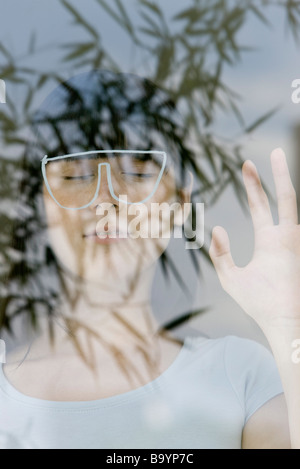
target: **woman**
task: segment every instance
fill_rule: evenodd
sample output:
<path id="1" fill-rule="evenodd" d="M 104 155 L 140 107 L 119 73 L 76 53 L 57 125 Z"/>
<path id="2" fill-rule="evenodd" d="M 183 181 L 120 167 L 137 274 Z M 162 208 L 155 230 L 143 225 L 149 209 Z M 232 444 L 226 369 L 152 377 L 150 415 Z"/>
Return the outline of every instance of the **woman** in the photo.
<path id="1" fill-rule="evenodd" d="M 40 306 L 40 334 L 32 339 L 30 347 L 14 351 L 0 375 L 0 430 L 3 447 L 60 448 L 286 448 L 299 446 L 299 370 L 291 361 L 291 342 L 298 338 L 299 308 L 296 291 L 299 268 L 298 230 L 295 199 L 284 156 L 279 149 L 272 154 L 272 162 L 279 203 L 280 225 L 273 226 L 269 206 L 253 164 L 245 163 L 243 173 L 256 233 L 255 256 L 247 267 L 240 269 L 232 261 L 227 235 L 221 227 L 214 230 L 210 254 L 223 286 L 262 328 L 273 350 L 277 365 L 269 352 L 254 342 L 231 337 L 221 339 L 187 338 L 183 343 L 160 330 L 151 308 L 151 288 L 158 259 L 164 256 L 170 237 L 170 228 L 184 223 L 186 214 L 179 209 L 191 199 L 192 172 L 196 170 L 192 152 L 184 145 L 185 135 L 172 102 L 150 82 L 133 76 L 96 71 L 78 76 L 54 90 L 35 118 L 36 144 L 26 154 L 31 176 L 30 183 L 23 186 L 22 195 L 35 203 L 31 208 L 39 213 L 40 223 L 35 250 L 25 246 L 24 233 L 18 237 L 25 257 L 36 260 L 37 281 L 25 298 L 35 297 Z M 39 261 L 41 245 L 47 252 L 46 266 Z M 157 218 L 153 217 L 153 204 L 163 204 Z M 15 269 L 12 274 L 15 280 L 20 271 Z M 32 171 L 42 162 L 42 170 Z M 37 289 L 46 292 L 37 296 Z"/>

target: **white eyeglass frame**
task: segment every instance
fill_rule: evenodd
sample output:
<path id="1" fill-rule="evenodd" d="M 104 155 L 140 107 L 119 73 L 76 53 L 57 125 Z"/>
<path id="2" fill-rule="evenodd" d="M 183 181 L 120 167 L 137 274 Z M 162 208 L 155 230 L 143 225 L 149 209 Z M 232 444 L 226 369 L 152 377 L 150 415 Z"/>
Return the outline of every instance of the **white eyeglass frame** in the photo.
<path id="1" fill-rule="evenodd" d="M 166 167 L 167 161 L 167 156 L 166 152 L 158 151 L 147 151 L 125 150 L 102 150 L 98 151 L 93 151 L 69 154 L 52 158 L 48 158 L 46 154 L 41 161 L 41 168 L 44 181 L 48 192 L 58 206 L 66 210 L 82 210 L 92 205 L 98 197 L 101 184 L 101 167 L 106 167 L 109 190 L 112 197 L 119 202 L 129 205 L 138 205 L 146 202 L 153 197 L 157 190 Z M 113 188 L 111 177 L 111 168 L 110 163 L 99 163 L 98 168 L 98 183 L 94 198 L 87 204 L 78 208 L 72 208 L 61 205 L 54 196 L 47 179 L 46 170 L 46 166 L 49 162 L 76 157 L 94 154 L 117 154 L 143 154 L 147 155 L 156 154 L 163 156 L 163 163 L 156 183 L 150 195 L 142 201 L 136 202 L 129 202 L 118 197 L 116 195 Z"/>

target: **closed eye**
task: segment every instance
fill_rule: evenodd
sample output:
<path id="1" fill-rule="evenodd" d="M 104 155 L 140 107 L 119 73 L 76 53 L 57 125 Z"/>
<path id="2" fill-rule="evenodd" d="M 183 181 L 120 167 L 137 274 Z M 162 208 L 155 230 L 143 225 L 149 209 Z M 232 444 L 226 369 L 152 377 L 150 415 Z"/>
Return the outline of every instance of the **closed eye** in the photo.
<path id="1" fill-rule="evenodd" d="M 142 178 L 150 178 L 156 176 L 156 175 L 150 173 L 146 174 L 148 173 L 134 173 L 122 172 L 124 173 L 120 173 L 125 176 L 126 176 Z"/>
<path id="2" fill-rule="evenodd" d="M 70 181 L 77 180 L 86 180 L 90 179 L 94 177 L 93 173 L 92 175 L 80 176 L 64 176 L 63 179 L 66 180 Z"/>

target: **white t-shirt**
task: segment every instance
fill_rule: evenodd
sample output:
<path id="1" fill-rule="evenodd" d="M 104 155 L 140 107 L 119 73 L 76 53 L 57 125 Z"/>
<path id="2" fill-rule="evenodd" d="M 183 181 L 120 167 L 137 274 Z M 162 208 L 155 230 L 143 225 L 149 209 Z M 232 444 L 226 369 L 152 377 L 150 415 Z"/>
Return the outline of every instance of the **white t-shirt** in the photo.
<path id="1" fill-rule="evenodd" d="M 116 396 L 96 401 L 84 402 L 51 402 L 28 397 L 15 390 L 8 382 L 0 366 L 0 449 L 126 449 L 240 449 L 243 427 L 250 417 L 265 403 L 282 392 L 282 387 L 273 357 L 265 348 L 255 342 L 230 336 L 223 339 L 188 338 L 173 364 L 157 379 L 139 389 Z"/>

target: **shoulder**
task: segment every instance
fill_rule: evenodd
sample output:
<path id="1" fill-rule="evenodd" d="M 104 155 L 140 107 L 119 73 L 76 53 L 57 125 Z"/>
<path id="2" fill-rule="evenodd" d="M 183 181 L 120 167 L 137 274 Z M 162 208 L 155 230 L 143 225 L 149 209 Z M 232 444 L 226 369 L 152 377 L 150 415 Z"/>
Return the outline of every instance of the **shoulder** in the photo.
<path id="1" fill-rule="evenodd" d="M 242 372 L 245 375 L 251 371 L 252 375 L 254 371 L 259 372 L 257 371 L 263 372 L 269 370 L 272 374 L 277 368 L 274 358 L 270 350 L 261 344 L 253 340 L 233 336 L 229 336 L 224 339 L 224 362 L 229 376 Z"/>
<path id="2" fill-rule="evenodd" d="M 208 370 L 210 379 L 212 379 L 225 389 L 229 390 L 238 402 L 244 413 L 245 422 L 261 407 L 267 402 L 273 398 L 283 393 L 282 385 L 276 363 L 272 354 L 266 347 L 255 341 L 234 336 L 228 336 L 220 339 L 207 339 L 201 338 L 192 339 L 191 344 L 195 358 L 194 363 L 200 363 L 200 368 Z"/>
<path id="3" fill-rule="evenodd" d="M 232 358 L 239 361 L 248 360 L 249 358 L 262 357 L 266 357 L 271 358 L 272 356 L 270 352 L 266 347 L 255 341 L 250 339 L 233 336 L 227 336 L 219 338 L 195 337 L 188 337 L 185 341 L 185 346 L 195 353 L 205 354 L 203 353 L 217 354 L 221 353 L 225 361 Z"/>
<path id="4" fill-rule="evenodd" d="M 211 373 L 218 374 L 224 378 L 233 389 L 239 393 L 243 390 L 261 386 L 271 386 L 279 387 L 280 380 L 275 360 L 269 349 L 257 342 L 249 339 L 232 336 L 227 336 L 222 338 L 212 339 L 200 337 L 186 339 L 186 345 L 190 350 L 191 362 L 202 369 L 209 369 Z"/>

